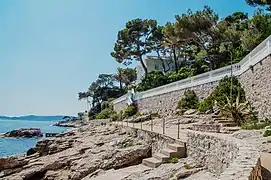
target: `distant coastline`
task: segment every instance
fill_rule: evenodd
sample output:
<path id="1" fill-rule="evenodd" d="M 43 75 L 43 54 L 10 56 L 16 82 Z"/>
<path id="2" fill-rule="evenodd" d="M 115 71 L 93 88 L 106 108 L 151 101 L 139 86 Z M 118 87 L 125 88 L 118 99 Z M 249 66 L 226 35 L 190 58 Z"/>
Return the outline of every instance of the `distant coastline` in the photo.
<path id="1" fill-rule="evenodd" d="M 49 121 L 62 120 L 65 116 L 60 115 L 52 116 L 41 116 L 31 115 L 27 115 L 25 116 L 12 117 L 6 116 L 0 116 L 0 119 L 7 120 L 28 120 L 43 121 Z"/>

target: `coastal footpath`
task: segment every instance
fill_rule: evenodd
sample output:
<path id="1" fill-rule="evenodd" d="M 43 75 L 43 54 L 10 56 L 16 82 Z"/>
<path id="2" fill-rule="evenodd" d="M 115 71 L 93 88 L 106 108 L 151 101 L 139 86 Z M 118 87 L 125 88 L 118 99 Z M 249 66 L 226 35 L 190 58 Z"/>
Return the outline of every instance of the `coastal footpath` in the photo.
<path id="1" fill-rule="evenodd" d="M 37 143 L 35 149 L 38 152 L 28 156 L 22 155 L 0 159 L 0 179 L 7 180 L 74 180 L 87 179 L 102 180 L 108 179 L 117 180 L 135 180 L 139 179 L 143 180 L 160 179 L 158 180 L 179 179 L 195 179 L 202 180 L 206 179 L 213 180 L 219 179 L 222 180 L 237 179 L 256 180 L 261 179 L 263 170 L 261 166 L 260 157 L 260 152 L 266 150 L 268 143 L 268 139 L 264 138 L 261 131 L 238 131 L 232 134 L 224 134 L 200 132 L 187 129 L 182 130 L 186 137 L 187 141 L 183 142 L 169 136 L 146 130 L 137 128 L 133 128 L 118 124 L 106 121 L 106 123 L 90 123 L 79 128 L 72 129 L 71 132 L 58 137 L 43 139 Z M 178 159 L 173 157 L 156 168 L 146 166 L 142 164 L 143 159 L 149 158 L 156 153 L 162 151 L 171 143 L 185 143 L 187 157 Z M 168 119 L 167 128 L 173 130 L 176 125 L 177 119 Z M 160 126 L 161 119 L 156 119 L 153 124 Z M 143 127 L 149 129 L 148 122 L 144 122 Z M 188 120 L 182 118 L 183 122 Z M 183 127 L 188 126 L 185 123 Z"/>

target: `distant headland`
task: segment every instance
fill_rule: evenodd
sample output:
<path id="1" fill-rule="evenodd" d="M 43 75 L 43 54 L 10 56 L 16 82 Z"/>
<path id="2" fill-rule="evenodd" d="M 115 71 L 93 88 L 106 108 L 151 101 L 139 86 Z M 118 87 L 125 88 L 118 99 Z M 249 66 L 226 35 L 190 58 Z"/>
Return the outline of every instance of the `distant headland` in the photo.
<path id="1" fill-rule="evenodd" d="M 65 116 L 60 115 L 50 116 L 41 116 L 31 115 L 28 115 L 24 116 L 11 117 L 7 116 L 0 116 L 0 119 L 11 120 L 34 120 L 41 121 L 56 120 L 60 120 L 64 118 Z"/>

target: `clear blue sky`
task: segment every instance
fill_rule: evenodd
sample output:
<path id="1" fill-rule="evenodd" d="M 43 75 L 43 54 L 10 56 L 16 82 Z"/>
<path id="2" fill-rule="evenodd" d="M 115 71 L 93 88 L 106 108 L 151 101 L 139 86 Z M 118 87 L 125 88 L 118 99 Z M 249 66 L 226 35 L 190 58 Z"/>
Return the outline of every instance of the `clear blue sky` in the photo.
<path id="1" fill-rule="evenodd" d="M 62 114 L 69 115 L 73 115 L 80 111 L 85 110 L 85 103 L 77 100 L 77 92 L 86 90 L 91 82 L 95 80 L 98 74 L 103 73 L 114 73 L 119 64 L 114 61 L 110 56 L 118 30 L 122 28 L 128 20 L 135 18 L 150 18 L 157 19 L 160 24 L 174 20 L 174 15 L 186 12 L 188 8 L 195 10 L 202 9 L 204 5 L 209 5 L 219 13 L 220 17 L 224 17 L 236 11 L 243 11 L 252 14 L 253 9 L 246 5 L 244 0 L 21 0 L 0 0 L 0 7 L 0 98 L 0 115 L 23 115 L 27 114 L 48 115 Z"/>

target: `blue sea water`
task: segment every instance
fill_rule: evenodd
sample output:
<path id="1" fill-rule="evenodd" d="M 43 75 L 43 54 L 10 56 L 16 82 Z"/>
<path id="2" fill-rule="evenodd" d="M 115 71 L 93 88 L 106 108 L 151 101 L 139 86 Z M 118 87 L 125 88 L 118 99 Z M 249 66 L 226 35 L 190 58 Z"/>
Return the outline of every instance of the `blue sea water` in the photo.
<path id="1" fill-rule="evenodd" d="M 52 126 L 52 124 L 58 121 L 48 121 L 20 120 L 10 120 L 0 119 L 0 133 L 6 133 L 6 132 L 20 128 L 41 128 L 41 129 L 43 133 L 50 132 L 57 133 L 62 132 L 68 129 L 68 128 Z M 41 139 L 42 138 L 17 138 L 19 139 L 11 138 L 0 138 L 0 157 L 2 157 L 19 154 L 26 152 L 29 148 L 34 147 L 37 141 Z"/>

